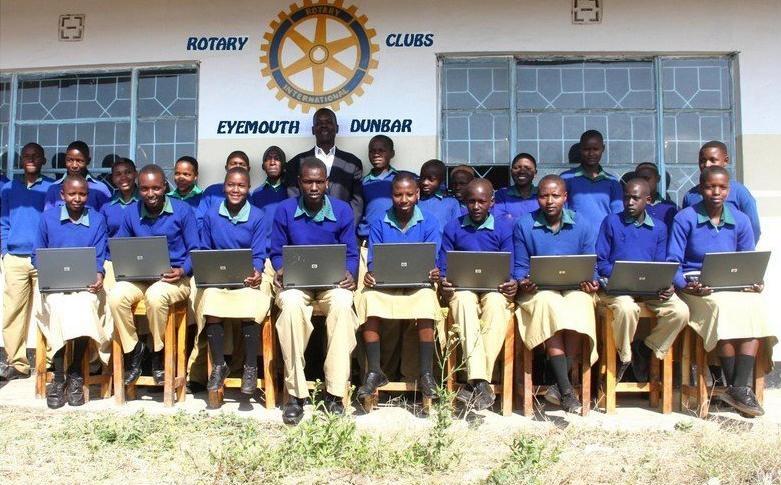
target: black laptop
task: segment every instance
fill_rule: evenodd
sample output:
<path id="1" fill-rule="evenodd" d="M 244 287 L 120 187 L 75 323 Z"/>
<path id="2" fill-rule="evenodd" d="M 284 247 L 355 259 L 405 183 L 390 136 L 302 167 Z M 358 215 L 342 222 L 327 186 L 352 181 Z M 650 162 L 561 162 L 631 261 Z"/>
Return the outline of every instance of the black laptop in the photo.
<path id="1" fill-rule="evenodd" d="M 345 276 L 346 244 L 333 244 L 329 245 L 283 245 L 283 288 L 318 289 L 336 288 L 339 282 L 343 280 Z"/>
<path id="2" fill-rule="evenodd" d="M 770 257 L 771 251 L 749 251 L 745 252 L 732 252 L 710 253 L 705 254 L 699 280 L 705 286 L 715 290 L 741 290 L 764 281 L 764 277 Z"/>
<path id="3" fill-rule="evenodd" d="M 680 263 L 668 262 L 638 262 L 616 261 L 605 290 L 608 295 L 625 295 L 647 297 L 653 297 L 658 295 L 659 291 L 669 288 Z"/>
<path id="4" fill-rule="evenodd" d="M 550 290 L 563 291 L 580 289 L 580 282 L 593 280 L 596 261 L 596 255 L 565 255 L 543 256 L 532 256 L 530 263 L 530 280 L 541 290 Z"/>
<path id="5" fill-rule="evenodd" d="M 41 248 L 36 250 L 36 262 L 38 273 L 38 286 L 41 293 L 54 293 L 86 291 L 88 287 L 96 282 L 97 273 L 96 268 L 96 251 L 94 247 L 80 247 L 78 248 Z"/>
<path id="6" fill-rule="evenodd" d="M 423 288 L 432 286 L 429 280 L 429 272 L 435 268 L 435 261 L 436 243 L 381 243 L 373 245 L 373 272 L 376 283 L 375 288 Z"/>
<path id="7" fill-rule="evenodd" d="M 456 290 L 467 290 L 480 292 L 497 291 L 498 287 L 510 279 L 511 262 L 512 256 L 510 252 L 483 252 L 461 251 L 447 251 L 447 281 L 452 283 Z"/>
<path id="8" fill-rule="evenodd" d="M 190 252 L 196 287 L 201 288 L 244 288 L 244 279 L 253 273 L 252 253 L 251 249 L 237 249 L 233 250 L 195 250 Z"/>

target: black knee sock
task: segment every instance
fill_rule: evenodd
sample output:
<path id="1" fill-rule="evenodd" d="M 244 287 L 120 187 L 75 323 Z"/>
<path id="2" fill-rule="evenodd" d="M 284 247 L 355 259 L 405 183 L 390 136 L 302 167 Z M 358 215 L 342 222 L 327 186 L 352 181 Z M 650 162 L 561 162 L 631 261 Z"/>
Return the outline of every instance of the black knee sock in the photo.
<path id="1" fill-rule="evenodd" d="M 207 337 L 212 361 L 213 365 L 222 365 L 225 363 L 224 348 L 224 328 L 222 322 L 218 323 L 213 323 L 207 324 L 204 330 Z"/>
<path id="2" fill-rule="evenodd" d="M 376 372 L 381 372 L 380 355 L 380 342 L 378 341 L 376 342 L 369 342 L 365 343 L 365 347 L 366 351 L 368 367 L 369 371 Z"/>
<path id="3" fill-rule="evenodd" d="M 434 342 L 425 342 L 421 341 L 419 344 L 419 360 L 420 374 L 433 373 L 433 368 Z"/>
<path id="4" fill-rule="evenodd" d="M 737 387 L 748 387 L 750 384 L 750 380 L 755 362 L 755 357 L 750 355 L 738 354 L 735 360 L 734 381 L 733 385 Z"/>
<path id="5" fill-rule="evenodd" d="M 549 357 L 552 371 L 561 394 L 565 394 L 572 391 L 572 386 L 569 378 L 567 358 L 563 355 L 557 355 Z"/>
<path id="6" fill-rule="evenodd" d="M 719 358 L 721 365 L 721 369 L 724 375 L 724 377 L 728 386 L 732 386 L 734 384 L 736 357 L 732 356 L 728 357 L 720 356 Z M 714 380 L 716 377 L 714 375 Z"/>
<path id="7" fill-rule="evenodd" d="M 61 382 L 65 380 L 65 369 L 64 360 L 65 348 L 63 347 L 57 351 L 54 355 L 52 359 L 54 378 L 54 380 Z"/>
<path id="8" fill-rule="evenodd" d="M 81 375 L 81 366 L 82 360 L 87 349 L 88 343 L 89 341 L 87 337 L 80 337 L 73 340 L 73 351 L 72 360 L 67 371 L 69 375 L 72 374 Z"/>
<path id="9" fill-rule="evenodd" d="M 252 321 L 248 322 L 242 322 L 242 330 L 245 341 L 245 365 L 251 367 L 257 367 L 258 352 L 260 341 L 260 325 Z"/>

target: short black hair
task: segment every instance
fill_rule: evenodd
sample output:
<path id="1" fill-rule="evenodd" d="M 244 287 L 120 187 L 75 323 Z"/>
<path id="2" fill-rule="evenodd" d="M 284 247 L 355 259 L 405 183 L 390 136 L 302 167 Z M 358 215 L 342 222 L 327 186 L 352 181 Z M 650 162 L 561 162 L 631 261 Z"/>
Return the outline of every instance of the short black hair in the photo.
<path id="1" fill-rule="evenodd" d="M 261 163 L 265 161 L 272 153 L 276 153 L 282 164 L 282 168 L 284 172 L 286 161 L 286 155 L 284 151 L 279 147 L 275 145 L 271 145 L 263 152 Z"/>
<path id="2" fill-rule="evenodd" d="M 166 180 L 165 174 L 163 170 L 159 165 L 153 164 L 148 164 L 143 166 L 138 173 L 139 178 L 146 174 L 153 174 L 158 175 L 162 178 L 164 182 L 168 182 Z"/>
<path id="3" fill-rule="evenodd" d="M 64 191 L 66 184 L 71 183 L 80 183 L 84 184 L 87 188 L 89 190 L 88 182 L 84 176 L 79 174 L 75 175 L 67 175 L 63 180 L 61 187 L 61 191 Z"/>
<path id="4" fill-rule="evenodd" d="M 378 134 L 378 135 L 373 136 L 370 140 L 369 144 L 376 140 L 382 141 L 389 149 L 389 150 L 394 151 L 394 143 L 392 139 L 386 135 L 382 134 Z"/>
<path id="5" fill-rule="evenodd" d="M 231 175 L 236 174 L 240 174 L 246 177 L 249 185 L 251 185 L 251 177 L 249 172 L 243 167 L 233 167 L 227 171 L 224 180 L 225 183 Z"/>
<path id="6" fill-rule="evenodd" d="M 494 198 L 494 188 L 492 183 L 489 179 L 483 178 L 475 178 L 470 181 L 464 189 L 464 195 L 468 194 L 472 190 L 478 187 L 484 186 L 490 189 L 491 197 Z"/>
<path id="7" fill-rule="evenodd" d="M 518 160 L 523 159 L 527 159 L 531 161 L 534 165 L 535 167 L 537 166 L 537 162 L 536 160 L 531 154 L 523 152 L 516 155 L 512 160 L 510 166 L 512 167 Z"/>
<path id="8" fill-rule="evenodd" d="M 45 156 L 45 151 L 43 147 L 39 144 L 35 142 L 27 142 L 22 148 L 22 152 L 28 148 L 32 148 L 41 153 L 41 155 Z"/>
<path id="9" fill-rule="evenodd" d="M 587 140 L 591 138 L 596 138 L 600 140 L 600 142 L 604 144 L 604 138 L 601 132 L 597 130 L 591 129 L 582 133 L 580 139 L 580 143 L 583 144 Z"/>
<path id="10" fill-rule="evenodd" d="M 729 153 L 728 148 L 726 144 L 720 141 L 716 140 L 712 140 L 707 142 L 702 145 L 699 151 L 700 153 L 704 150 L 714 148 L 718 149 L 722 151 L 728 155 Z"/>
<path id="11" fill-rule="evenodd" d="M 191 164 L 193 167 L 196 174 L 198 174 L 199 168 L 198 162 L 194 157 L 190 156 L 182 156 L 177 159 L 175 165 L 181 162 L 185 162 Z"/>
<path id="12" fill-rule="evenodd" d="M 412 172 L 406 171 L 399 171 L 394 177 L 392 184 L 392 186 L 405 182 L 409 182 L 417 186 L 417 180 L 416 176 Z"/>
<path id="13" fill-rule="evenodd" d="M 322 113 L 326 113 L 327 114 L 333 119 L 335 124 L 336 124 L 337 118 L 335 112 L 329 108 L 323 107 L 324 108 L 320 108 L 314 113 L 313 118 L 313 123 L 316 122 L 316 121 L 318 114 Z"/>
<path id="14" fill-rule="evenodd" d="M 306 157 L 301 160 L 299 170 L 299 178 L 305 169 L 317 169 L 321 170 L 326 177 L 328 173 L 325 163 L 321 160 L 315 157 Z"/>
<path id="15" fill-rule="evenodd" d="M 133 171 L 137 171 L 134 161 L 129 158 L 123 157 L 117 157 L 112 164 L 112 169 L 120 165 L 129 165 L 132 169 Z"/>
<path id="16" fill-rule="evenodd" d="M 430 159 L 422 164 L 420 171 L 421 177 L 425 171 L 435 171 L 435 175 L 442 181 L 445 179 L 446 167 L 443 161 L 436 159 Z"/>
<path id="17" fill-rule="evenodd" d="M 639 185 L 645 188 L 646 193 L 650 196 L 650 186 L 644 178 L 634 176 L 625 182 L 624 191 L 628 190 L 631 186 L 635 185 Z"/>
<path id="18" fill-rule="evenodd" d="M 651 162 L 640 162 L 635 168 L 634 172 L 636 172 L 641 169 L 644 168 L 648 168 L 653 169 L 659 176 L 659 171 L 658 167 L 655 163 Z"/>
<path id="19" fill-rule="evenodd" d="M 538 187 L 542 187 L 545 183 L 546 184 L 550 182 L 554 182 L 560 185 L 566 192 L 566 184 L 564 180 L 558 175 L 554 174 L 548 174 L 542 178 L 539 182 Z"/>
<path id="20" fill-rule="evenodd" d="M 228 154 L 228 155 L 226 159 L 226 163 L 232 159 L 233 158 L 240 158 L 245 161 L 249 166 L 250 162 L 250 161 L 247 155 L 244 151 L 240 150 L 235 150 Z"/>
<path id="21" fill-rule="evenodd" d="M 720 166 L 713 165 L 704 169 L 700 174 L 699 183 L 702 184 L 706 182 L 709 176 L 718 174 L 726 176 L 729 182 L 731 178 L 729 171 L 725 168 Z"/>
<path id="22" fill-rule="evenodd" d="M 80 140 L 71 142 L 66 149 L 66 153 L 71 150 L 76 150 L 83 154 L 86 158 L 90 159 L 90 151 L 88 145 L 84 142 Z"/>

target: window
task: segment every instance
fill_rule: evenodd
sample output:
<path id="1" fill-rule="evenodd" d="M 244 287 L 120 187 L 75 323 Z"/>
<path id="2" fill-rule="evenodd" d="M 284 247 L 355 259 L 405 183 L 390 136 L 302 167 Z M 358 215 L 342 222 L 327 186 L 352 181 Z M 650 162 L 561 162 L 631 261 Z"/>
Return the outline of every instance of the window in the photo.
<path id="1" fill-rule="evenodd" d="M 111 164 L 116 156 L 130 157 L 139 165 L 157 163 L 170 172 L 176 158 L 183 155 L 195 155 L 197 147 L 197 99 L 198 73 L 194 67 L 179 68 L 142 68 L 98 72 L 14 74 L 0 79 L 0 150 L 3 154 L 3 169 L 11 172 L 20 170 L 18 153 L 26 142 L 36 141 L 44 147 L 48 160 L 45 171 L 54 175 L 64 173 L 64 150 L 73 140 L 83 140 L 90 146 L 92 158 L 90 171 L 97 174 L 109 172 Z"/>
<path id="2" fill-rule="evenodd" d="M 712 139 L 724 140 L 733 152 L 735 139 L 733 89 L 730 57 L 685 58 L 659 57 L 640 59 L 536 59 L 509 57 L 443 58 L 442 63 L 442 83 L 441 154 L 448 165 L 466 163 L 482 167 L 507 166 L 514 153 L 529 152 L 538 159 L 540 174 L 561 172 L 576 162 L 576 145 L 582 132 L 593 128 L 603 133 L 607 147 L 602 164 L 619 177 L 641 162 L 655 162 L 668 174 L 667 195 L 679 201 L 685 191 L 697 182 L 697 150 L 701 144 Z"/>

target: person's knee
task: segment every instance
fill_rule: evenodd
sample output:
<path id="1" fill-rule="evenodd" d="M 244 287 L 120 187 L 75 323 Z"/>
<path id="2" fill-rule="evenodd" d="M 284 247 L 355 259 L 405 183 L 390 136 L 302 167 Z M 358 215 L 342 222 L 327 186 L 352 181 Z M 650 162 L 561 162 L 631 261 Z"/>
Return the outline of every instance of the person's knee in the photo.
<path id="1" fill-rule="evenodd" d="M 304 295 L 300 290 L 284 290 L 276 296 L 276 305 L 282 310 L 299 307 L 303 307 L 306 305 Z"/>
<path id="2" fill-rule="evenodd" d="M 343 289 L 335 289 L 331 294 L 329 303 L 332 311 L 335 310 L 342 311 L 351 308 L 353 304 L 353 294 L 351 291 Z"/>

